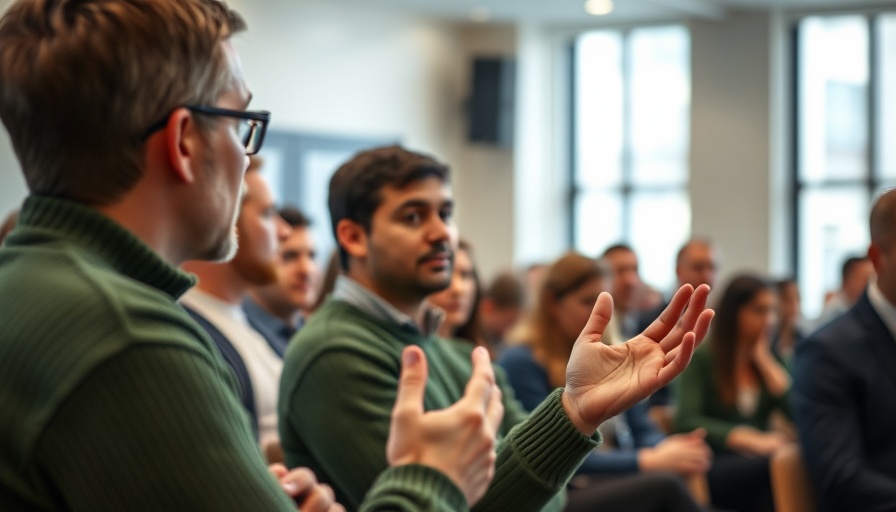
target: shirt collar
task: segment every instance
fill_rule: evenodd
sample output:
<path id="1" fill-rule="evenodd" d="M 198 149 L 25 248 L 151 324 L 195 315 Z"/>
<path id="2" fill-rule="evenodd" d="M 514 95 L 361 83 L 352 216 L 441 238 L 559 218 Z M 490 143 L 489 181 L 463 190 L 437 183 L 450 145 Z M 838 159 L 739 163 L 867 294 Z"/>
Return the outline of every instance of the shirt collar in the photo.
<path id="1" fill-rule="evenodd" d="M 288 329 L 295 331 L 297 325 L 291 325 L 271 313 L 258 303 L 251 297 L 251 296 L 246 295 L 242 303 L 242 307 L 247 317 L 250 321 L 254 320 L 274 332 L 284 332 Z"/>
<path id="2" fill-rule="evenodd" d="M 370 315 L 382 321 L 397 325 L 408 331 L 422 334 L 427 337 L 432 336 L 438 328 L 444 317 L 444 311 L 424 303 L 423 317 L 420 326 L 412 318 L 400 311 L 382 298 L 348 276 L 341 275 L 337 278 L 334 288 L 332 298 L 349 304 Z"/>
<path id="3" fill-rule="evenodd" d="M 896 338 L 896 306 L 889 302 L 878 287 L 876 278 L 874 277 L 868 287 L 868 297 L 873 309 L 881 318 L 895 340 Z"/>

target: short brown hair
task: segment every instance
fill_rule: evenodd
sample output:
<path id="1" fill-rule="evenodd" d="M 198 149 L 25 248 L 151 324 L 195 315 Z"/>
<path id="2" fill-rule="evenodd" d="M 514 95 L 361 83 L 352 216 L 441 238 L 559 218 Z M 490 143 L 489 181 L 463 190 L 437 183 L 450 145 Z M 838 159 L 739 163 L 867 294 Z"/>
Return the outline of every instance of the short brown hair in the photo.
<path id="1" fill-rule="evenodd" d="M 115 201 L 139 180 L 143 166 L 146 129 L 181 105 L 213 103 L 235 80 L 220 42 L 246 27 L 243 19 L 220 0 L 19 0 L 0 18 L 0 118 L 7 129 L 31 193 L 71 199 L 90 204 L 107 204 Z"/>

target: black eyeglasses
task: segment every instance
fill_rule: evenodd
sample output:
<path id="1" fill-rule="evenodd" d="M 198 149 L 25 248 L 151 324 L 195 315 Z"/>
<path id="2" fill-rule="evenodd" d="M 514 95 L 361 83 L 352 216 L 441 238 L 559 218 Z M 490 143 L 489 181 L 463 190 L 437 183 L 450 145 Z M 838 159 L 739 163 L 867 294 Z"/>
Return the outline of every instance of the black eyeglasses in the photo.
<path id="1" fill-rule="evenodd" d="M 254 155 L 260 150 L 266 133 L 267 125 L 270 119 L 270 111 L 241 111 L 201 105 L 185 105 L 184 107 L 192 112 L 203 115 L 231 117 L 243 120 L 238 126 L 238 134 L 245 147 L 246 155 Z M 164 127 L 168 120 L 167 116 L 153 124 L 145 133 L 143 139 L 147 139 L 151 135 Z"/>

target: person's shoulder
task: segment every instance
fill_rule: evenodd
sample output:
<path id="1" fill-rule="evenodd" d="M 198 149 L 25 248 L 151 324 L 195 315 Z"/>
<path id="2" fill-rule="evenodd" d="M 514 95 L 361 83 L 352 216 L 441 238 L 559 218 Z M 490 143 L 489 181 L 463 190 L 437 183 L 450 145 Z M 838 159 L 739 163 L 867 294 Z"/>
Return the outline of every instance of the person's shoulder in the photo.
<path id="1" fill-rule="evenodd" d="M 528 345 L 507 346 L 502 352 L 497 362 L 502 365 L 522 364 L 532 362 L 534 362 L 531 349 Z"/>
<path id="2" fill-rule="evenodd" d="M 311 365 L 327 355 L 366 361 L 371 365 L 381 364 L 390 366 L 396 364 L 403 344 L 389 327 L 367 315 L 349 304 L 331 299 L 319 309 L 315 311 L 289 344 L 284 357 L 284 371 L 282 380 L 300 380 Z"/>

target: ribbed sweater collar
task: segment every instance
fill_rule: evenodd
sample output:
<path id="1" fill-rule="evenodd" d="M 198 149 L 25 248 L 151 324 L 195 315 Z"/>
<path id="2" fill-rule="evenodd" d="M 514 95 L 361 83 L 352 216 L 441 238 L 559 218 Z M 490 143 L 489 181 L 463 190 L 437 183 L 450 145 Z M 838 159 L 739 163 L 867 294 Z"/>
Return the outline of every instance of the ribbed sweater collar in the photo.
<path id="1" fill-rule="evenodd" d="M 98 257 L 119 273 L 165 292 L 176 299 L 196 283 L 194 276 L 181 271 L 161 258 L 162 257 L 125 228 L 94 209 L 76 202 L 43 196 L 31 195 L 24 202 L 19 217 L 16 231 L 7 239 L 10 245 L 26 245 L 29 233 L 49 235 L 79 246 Z"/>

